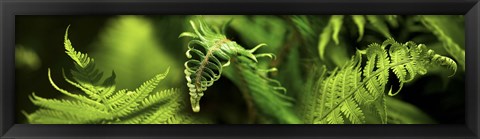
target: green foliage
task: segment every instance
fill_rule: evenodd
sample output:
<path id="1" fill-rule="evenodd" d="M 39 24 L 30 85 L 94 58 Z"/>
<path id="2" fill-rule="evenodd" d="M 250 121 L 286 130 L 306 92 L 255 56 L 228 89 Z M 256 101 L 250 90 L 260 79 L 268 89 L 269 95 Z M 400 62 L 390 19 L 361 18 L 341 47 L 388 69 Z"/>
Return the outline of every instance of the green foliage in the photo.
<path id="1" fill-rule="evenodd" d="M 451 109 L 463 107 L 462 92 L 458 88 L 463 86 L 465 59 L 463 16 L 357 15 L 239 15 L 169 16 L 111 16 L 97 26 L 87 27 L 89 31 L 70 36 L 89 47 L 76 49 L 91 51 L 87 54 L 74 49 L 68 37 L 68 27 L 64 40 L 65 51 L 75 64 L 73 69 L 63 73 L 65 82 L 54 82 L 49 68 L 47 78 L 41 76 L 47 69 L 35 71 L 32 49 L 42 61 L 42 65 L 64 66 L 68 64 L 51 54 L 56 52 L 35 48 L 33 44 L 43 44 L 41 40 L 55 40 L 36 37 L 31 43 L 19 40 L 18 44 L 30 44 L 16 49 L 17 69 L 32 68 L 29 73 L 18 77 L 20 82 L 38 78 L 36 86 L 22 85 L 18 92 L 28 92 L 18 98 L 29 98 L 39 110 L 25 109 L 34 113 L 25 114 L 29 123 L 52 124 L 60 123 L 93 124 L 187 124 L 191 123 L 250 124 L 420 124 L 445 123 L 451 116 L 462 117 L 462 112 L 451 112 Z M 108 77 L 103 74 L 102 69 L 115 69 Z M 30 94 L 31 90 L 41 90 L 46 93 Z M 98 32 L 98 39 L 94 39 L 92 32 Z M 82 39 L 82 34 L 91 36 Z M 63 33 L 63 29 L 52 33 Z M 118 88 L 137 88 L 132 90 Z M 70 86 L 63 89 L 58 86 Z M 457 70 L 457 62 L 461 70 Z"/>
<path id="2" fill-rule="evenodd" d="M 68 37 L 68 27 L 64 38 L 64 44 L 67 55 L 74 61 L 75 67 L 71 72 L 74 80 L 68 79 L 64 72 L 65 81 L 76 87 L 87 95 L 72 93 L 66 90 L 60 88 L 52 81 L 50 70 L 48 72 L 48 76 L 51 84 L 54 88 L 68 97 L 64 99 L 49 99 L 40 97 L 33 93 L 30 99 L 34 104 L 42 108 L 30 114 L 24 113 L 27 117 L 30 123 L 47 124 L 93 124 L 97 123 L 110 124 L 126 123 L 131 124 L 172 123 L 203 123 L 198 118 L 194 117 L 187 113 L 182 111 L 183 103 L 178 101 L 182 96 L 178 89 L 171 89 L 155 92 L 155 88 L 158 86 L 159 82 L 165 78 L 169 72 L 169 68 L 163 74 L 158 74 L 151 79 L 143 83 L 141 86 L 134 90 L 123 89 L 116 91 L 115 81 L 116 75 L 112 70 L 111 76 L 102 81 L 101 80 L 103 73 L 97 69 L 94 60 L 86 54 L 75 51 Z"/>
<path id="3" fill-rule="evenodd" d="M 195 33 L 185 32 L 180 35 L 180 37 L 187 36 L 195 39 L 189 42 L 186 54 L 189 59 L 185 64 L 186 69 L 185 72 L 188 86 L 190 91 L 192 110 L 197 113 L 200 109 L 199 103 L 204 91 L 216 81 L 219 79 L 224 68 L 228 66 L 233 60 L 234 66 L 226 75 L 239 86 L 241 87 L 242 92 L 251 97 L 246 97 L 249 102 L 252 97 L 256 105 L 267 115 L 273 115 L 273 117 L 285 117 L 279 120 L 283 123 L 297 123 L 299 121 L 291 111 L 291 103 L 286 100 L 292 99 L 285 96 L 280 92 L 286 92 L 285 88 L 282 87 L 278 81 L 266 77 L 264 73 L 273 71 L 277 71 L 275 67 L 267 70 L 257 68 L 257 58 L 264 57 L 274 58 L 273 54 L 266 53 L 262 54 L 252 54 L 259 48 L 267 44 L 260 44 L 250 50 L 246 50 L 235 42 L 228 39 L 222 33 L 224 29 L 216 32 L 202 20 L 198 20 L 200 31 L 192 20 L 190 22 Z M 193 57 L 189 52 L 193 52 L 199 57 Z M 199 49 L 200 45 L 204 52 Z"/>
<path id="4" fill-rule="evenodd" d="M 319 123 L 340 124 L 347 123 L 356 124 L 367 123 L 364 111 L 374 111 L 379 117 L 381 123 L 387 123 L 387 110 L 385 90 L 389 81 L 389 71 L 391 70 L 397 78 L 400 86 L 397 92 L 392 93 L 392 87 L 388 90 L 388 95 L 393 96 L 400 92 L 404 84 L 409 82 L 418 75 L 424 75 L 430 67 L 439 65 L 448 67 L 455 73 L 457 69 L 456 63 L 450 58 L 436 54 L 431 50 L 427 49 L 425 45 L 421 44 L 417 45 L 411 41 L 403 44 L 395 42 L 393 39 L 389 39 L 380 44 L 370 44 L 366 50 L 358 50 L 356 55 L 347 63 L 343 67 L 334 69 L 329 75 L 325 75 L 325 69 L 322 70 L 321 78 L 315 82 L 311 81 L 315 85 L 311 85 L 313 89 L 308 91 L 312 91 L 309 95 L 313 95 L 316 97 L 304 97 L 301 104 L 308 105 L 301 107 L 301 111 L 304 115 L 305 123 Z M 368 59 L 362 67 L 362 58 L 364 56 Z"/>
<path id="5" fill-rule="evenodd" d="M 438 40 L 442 42 L 445 50 L 450 55 L 459 63 L 463 70 L 465 70 L 465 63 L 464 32 L 460 29 L 463 28 L 463 22 L 455 22 L 455 18 L 462 18 L 464 17 L 450 16 L 442 16 L 426 15 L 422 15 L 420 19 L 423 24 L 438 38 Z"/>
<path id="6" fill-rule="evenodd" d="M 188 44 L 188 48 L 186 55 L 189 60 L 185 62 L 185 72 L 191 98 L 191 103 L 193 111 L 196 112 L 200 111 L 199 101 L 204 94 L 203 93 L 209 86 L 213 85 L 213 82 L 219 79 L 221 75 L 223 67 L 230 65 L 230 60 L 232 56 L 236 56 L 238 55 L 247 57 L 251 59 L 255 62 L 257 62 L 256 56 L 252 54 L 256 49 L 266 44 L 261 44 L 250 50 L 246 50 L 235 42 L 228 39 L 218 31 L 214 32 L 210 26 L 206 25 L 205 21 L 201 20 L 199 24 L 200 31 L 192 20 L 190 23 L 195 32 L 184 32 L 178 37 L 191 37 L 195 40 L 191 40 Z M 193 52 L 197 57 L 192 56 L 191 52 Z M 200 51 L 203 47 L 204 52 Z"/>

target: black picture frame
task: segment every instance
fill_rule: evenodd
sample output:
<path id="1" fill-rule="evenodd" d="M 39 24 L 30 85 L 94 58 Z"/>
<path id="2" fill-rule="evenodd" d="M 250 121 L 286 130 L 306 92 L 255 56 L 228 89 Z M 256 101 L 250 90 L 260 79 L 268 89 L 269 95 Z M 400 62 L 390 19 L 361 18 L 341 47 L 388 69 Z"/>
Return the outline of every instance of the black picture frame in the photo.
<path id="1" fill-rule="evenodd" d="M 67 1 L 57 0 L 0 0 L 0 66 L 0 138 L 102 138 L 107 137 L 114 138 L 118 137 L 127 138 L 355 138 L 479 138 L 479 80 L 479 56 L 480 52 L 478 48 L 480 43 L 479 34 L 480 30 L 479 26 L 480 5 L 478 0 L 346 0 L 208 0 L 201 1 L 193 0 L 162 0 L 158 1 L 144 0 L 129 1 L 119 0 L 98 1 L 94 0 L 71 0 Z M 15 15 L 117 15 L 119 14 L 140 14 L 144 15 L 157 14 L 304 14 L 460 14 L 465 15 L 466 45 L 466 120 L 464 125 L 43 125 L 15 124 L 15 99 L 14 82 L 15 78 L 14 61 L 15 33 Z"/>

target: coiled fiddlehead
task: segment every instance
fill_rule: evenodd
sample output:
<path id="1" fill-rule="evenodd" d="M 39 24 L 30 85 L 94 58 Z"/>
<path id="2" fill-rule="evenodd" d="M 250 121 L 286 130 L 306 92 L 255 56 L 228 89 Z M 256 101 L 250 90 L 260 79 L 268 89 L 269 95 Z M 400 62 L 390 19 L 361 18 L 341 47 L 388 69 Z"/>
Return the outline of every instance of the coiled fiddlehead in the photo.
<path id="1" fill-rule="evenodd" d="M 200 112 L 200 107 L 199 102 L 205 91 L 216 81 L 220 78 L 223 67 L 228 66 L 232 57 L 245 57 L 256 62 L 258 62 L 256 56 L 264 56 L 273 57 L 273 54 L 264 54 L 254 55 L 253 52 L 259 48 L 267 44 L 260 44 L 250 50 L 245 49 L 234 41 L 229 40 L 224 34 L 225 27 L 228 23 L 224 24 L 221 31 L 215 30 L 215 31 L 202 20 L 198 20 L 198 28 L 194 21 L 189 21 L 194 31 L 195 32 L 184 32 L 179 35 L 179 37 L 189 37 L 194 38 L 188 44 L 188 49 L 186 52 L 186 56 L 190 59 L 185 62 L 185 71 L 187 83 L 189 90 L 191 104 L 193 112 Z M 204 51 L 199 50 L 203 47 Z"/>

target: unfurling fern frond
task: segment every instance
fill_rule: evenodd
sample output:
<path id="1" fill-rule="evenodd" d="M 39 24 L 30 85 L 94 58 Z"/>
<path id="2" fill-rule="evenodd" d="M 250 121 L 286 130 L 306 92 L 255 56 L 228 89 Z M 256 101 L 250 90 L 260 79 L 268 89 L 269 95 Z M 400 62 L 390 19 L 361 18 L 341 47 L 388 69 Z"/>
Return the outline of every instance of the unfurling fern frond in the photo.
<path id="1" fill-rule="evenodd" d="M 292 110 L 292 98 L 285 96 L 286 90 L 278 81 L 265 76 L 267 72 L 276 71 L 276 68 L 264 69 L 259 68 L 256 58 L 267 57 L 273 59 L 275 55 L 268 53 L 252 54 L 259 48 L 267 44 L 260 44 L 250 50 L 246 50 L 235 42 L 227 39 L 222 30 L 215 32 L 204 21 L 200 20 L 197 27 L 194 22 L 190 21 L 195 33 L 186 32 L 182 33 L 179 37 L 186 36 L 195 38 L 188 43 L 187 57 L 190 58 L 185 64 L 186 68 L 185 72 L 188 83 L 187 84 L 190 90 L 192 110 L 197 113 L 200 109 L 199 103 L 204 91 L 216 81 L 223 74 L 237 85 L 242 93 L 247 103 L 248 109 L 249 123 L 254 123 L 256 117 L 261 117 L 281 123 L 301 123 L 296 114 Z M 256 115 L 257 110 L 261 115 Z M 189 54 L 193 52 L 195 55 Z"/>
<path id="2" fill-rule="evenodd" d="M 188 49 L 186 53 L 186 57 L 190 59 L 185 62 L 185 72 L 187 81 L 187 85 L 189 89 L 190 99 L 193 112 L 200 112 L 200 107 L 199 103 L 201 98 L 204 94 L 204 91 L 216 81 L 220 78 L 223 68 L 229 65 L 232 58 L 239 57 L 245 57 L 257 63 L 256 55 L 252 54 L 259 48 L 267 44 L 260 44 L 250 50 L 245 49 L 234 41 L 229 40 L 221 31 L 215 31 L 208 25 L 203 20 L 199 20 L 198 27 L 192 20 L 190 23 L 194 31 L 195 32 L 184 32 L 178 37 L 192 37 L 193 39 L 188 44 Z M 271 54 L 258 54 L 261 56 L 265 56 L 274 57 Z"/>
<path id="3" fill-rule="evenodd" d="M 48 71 L 48 76 L 51 84 L 54 88 L 69 97 L 65 99 L 52 99 L 42 98 L 33 93 L 30 99 L 35 105 L 40 106 L 40 109 L 30 114 L 24 113 L 27 117 L 29 123 L 48 124 L 104 124 L 119 123 L 140 124 L 163 123 L 196 123 L 200 121 L 182 111 L 183 105 L 183 101 L 178 101 L 181 95 L 177 89 L 172 89 L 158 92 L 154 92 L 160 81 L 164 79 L 169 72 L 168 68 L 165 73 L 157 75 L 150 80 L 143 83 L 140 87 L 135 90 L 130 91 L 125 89 L 116 91 L 115 86 L 115 72 L 101 83 L 102 72 L 95 68 L 94 60 L 85 54 L 75 51 L 68 37 L 68 27 L 64 39 L 66 52 L 74 62 L 76 69 L 71 71 L 74 80 L 69 80 L 64 72 L 64 77 L 67 82 L 83 91 L 85 95 L 79 94 L 75 94 L 60 88 L 54 83 L 51 77 L 50 68 Z"/>
<path id="4" fill-rule="evenodd" d="M 306 123 L 327 123 L 334 124 L 349 123 L 354 124 L 376 122 L 374 121 L 366 121 L 365 112 L 375 113 L 381 119 L 380 123 L 387 123 L 386 100 L 386 86 L 389 80 L 389 71 L 391 70 L 398 79 L 400 84 L 399 90 L 393 93 L 391 86 L 387 94 L 392 96 L 401 91 L 403 84 L 412 81 L 418 75 L 424 75 L 431 66 L 445 66 L 450 69 L 455 73 L 457 69 L 456 63 L 450 58 L 436 54 L 431 50 L 427 49 L 423 44 L 418 45 L 412 42 L 401 44 L 392 39 L 388 39 L 381 44 L 371 44 L 366 50 L 358 50 L 356 55 L 344 66 L 340 69 L 336 69 L 330 73 L 328 77 L 322 76 L 313 91 L 313 95 L 318 97 L 310 98 L 315 102 L 313 106 L 309 106 L 310 110 L 305 110 L 307 118 Z M 365 63 L 362 67 L 362 56 L 368 57 Z"/>
<path id="5" fill-rule="evenodd" d="M 464 39 L 464 30 L 457 25 L 451 23 L 450 21 L 453 16 L 445 16 L 427 15 L 423 15 L 419 17 L 421 18 L 420 19 L 423 24 L 429 30 L 438 38 L 438 40 L 442 42 L 445 50 L 449 54 L 458 62 L 461 68 L 461 69 L 465 70 L 465 48 Z"/>

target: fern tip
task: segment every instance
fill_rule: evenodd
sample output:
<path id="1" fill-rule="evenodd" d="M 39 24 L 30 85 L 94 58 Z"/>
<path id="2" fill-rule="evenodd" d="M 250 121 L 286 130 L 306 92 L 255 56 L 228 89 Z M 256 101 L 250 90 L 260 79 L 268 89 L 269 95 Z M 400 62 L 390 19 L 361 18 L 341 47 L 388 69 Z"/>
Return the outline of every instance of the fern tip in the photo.
<path id="1" fill-rule="evenodd" d="M 190 97 L 191 105 L 193 112 L 199 112 L 200 110 L 200 105 L 199 104 L 200 98 L 196 97 Z"/>

